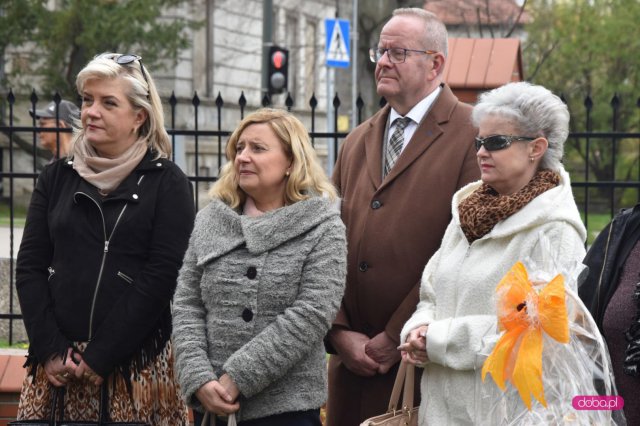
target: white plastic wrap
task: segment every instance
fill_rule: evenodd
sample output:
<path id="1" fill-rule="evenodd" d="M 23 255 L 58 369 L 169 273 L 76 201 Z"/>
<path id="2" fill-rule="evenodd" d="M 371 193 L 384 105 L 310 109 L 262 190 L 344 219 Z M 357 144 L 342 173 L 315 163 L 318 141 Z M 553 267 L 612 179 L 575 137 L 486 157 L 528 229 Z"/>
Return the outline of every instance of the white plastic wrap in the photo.
<path id="1" fill-rule="evenodd" d="M 482 351 L 478 354 L 476 365 L 478 370 L 475 394 L 475 423 L 485 425 L 626 425 L 622 410 L 576 410 L 573 405 L 574 396 L 617 395 L 609 355 L 604 341 L 593 319 L 577 294 L 578 277 L 585 267 L 579 263 L 560 271 L 555 261 L 555 252 L 543 235 L 534 254 L 522 261 L 526 268 L 534 290 L 538 292 L 558 274 L 562 274 L 565 282 L 566 306 L 569 328 L 569 343 L 559 343 L 543 331 L 542 370 L 542 382 L 546 407 L 533 397 L 530 410 L 523 402 L 517 389 L 508 380 L 504 393 L 496 384 L 489 373 L 482 382 L 480 370 L 503 333 L 498 331 L 484 339 Z M 499 303 L 497 299 L 491 303 Z"/>

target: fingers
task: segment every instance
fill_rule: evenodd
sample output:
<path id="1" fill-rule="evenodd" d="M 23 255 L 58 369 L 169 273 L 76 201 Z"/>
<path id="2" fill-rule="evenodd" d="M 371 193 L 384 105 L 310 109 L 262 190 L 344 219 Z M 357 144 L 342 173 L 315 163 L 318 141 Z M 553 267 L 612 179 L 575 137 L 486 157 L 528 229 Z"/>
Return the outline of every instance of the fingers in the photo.
<path id="1" fill-rule="evenodd" d="M 218 401 L 214 407 L 208 409 L 218 415 L 227 415 L 235 413 L 239 410 L 240 407 L 238 402 L 232 403 L 234 404 L 229 404 L 221 400 Z"/>
<path id="2" fill-rule="evenodd" d="M 412 330 L 407 337 L 405 343 L 398 346 L 398 350 L 409 352 L 415 352 L 426 351 L 426 340 L 427 326 L 422 326 Z"/>
<path id="3" fill-rule="evenodd" d="M 233 403 L 234 398 L 232 396 L 227 390 L 219 381 L 215 381 L 213 384 L 213 388 L 214 390 L 223 401 L 229 404 Z"/>
<path id="4" fill-rule="evenodd" d="M 222 384 L 217 381 L 211 381 L 200 387 L 196 392 L 196 396 L 206 409 L 211 412 L 220 415 L 226 415 L 234 413 L 239 410 L 239 402 L 233 402 L 233 399 Z"/>
<path id="5" fill-rule="evenodd" d="M 68 382 L 71 377 L 71 373 L 67 369 L 62 358 L 58 355 L 54 355 L 45 362 L 44 366 L 44 370 L 46 375 L 48 379 L 51 384 L 57 387 L 65 386 Z"/>
<path id="6" fill-rule="evenodd" d="M 56 387 L 66 386 L 70 381 L 75 379 L 88 381 L 97 386 L 101 385 L 104 379 L 96 373 L 82 360 L 82 356 L 73 350 L 73 348 L 68 348 L 66 355 L 62 357 L 55 355 L 45 362 L 44 369 L 48 379 Z"/>
<path id="7" fill-rule="evenodd" d="M 103 379 L 99 376 L 95 375 L 91 375 L 89 376 L 85 375 L 85 380 L 88 381 L 94 385 L 97 386 L 101 385 L 103 383 Z"/>
<path id="8" fill-rule="evenodd" d="M 229 375 L 225 373 L 220 377 L 219 381 L 220 385 L 224 388 L 226 392 L 229 397 L 228 400 L 225 396 L 225 400 L 228 402 L 232 402 L 236 400 L 239 396 L 240 392 L 236 384 L 233 380 Z"/>
<path id="9" fill-rule="evenodd" d="M 52 375 L 53 374 L 46 373 L 48 379 L 51 384 L 56 387 L 61 387 L 66 385 L 66 382 L 62 382 L 63 378 L 60 376 L 56 374 Z"/>
<path id="10" fill-rule="evenodd" d="M 393 365 L 394 364 L 385 363 L 381 363 L 378 369 L 378 373 L 381 374 L 385 374 L 390 370 Z"/>
<path id="11" fill-rule="evenodd" d="M 90 370 L 86 370 L 82 373 L 81 377 L 82 379 L 90 382 L 97 386 L 102 384 L 103 380 L 99 375 Z"/>
<path id="12" fill-rule="evenodd" d="M 380 364 L 371 357 L 366 353 L 366 345 L 363 345 L 362 355 L 359 360 L 359 364 L 360 370 L 364 376 L 371 376 L 375 375 L 378 371 Z"/>
<path id="13" fill-rule="evenodd" d="M 365 354 L 361 354 L 363 355 L 353 359 L 345 359 L 344 361 L 347 368 L 354 373 L 360 376 L 369 377 L 374 376 L 378 372 L 379 364 Z"/>
<path id="14" fill-rule="evenodd" d="M 103 378 L 96 373 L 81 359 L 79 363 L 74 369 L 74 377 L 79 380 L 83 380 L 88 381 L 97 386 L 101 385 L 104 381 Z"/>
<path id="15" fill-rule="evenodd" d="M 415 366 L 422 366 L 422 364 L 417 361 L 409 356 L 404 360 L 407 362 Z"/>
<path id="16" fill-rule="evenodd" d="M 72 348 L 70 348 L 71 352 L 70 356 L 69 357 L 73 362 L 77 367 L 83 360 L 82 354 L 76 351 Z"/>
<path id="17" fill-rule="evenodd" d="M 428 328 L 428 326 L 420 326 L 410 331 L 410 332 L 407 338 L 407 341 L 411 339 L 412 340 L 416 340 L 422 338 L 426 339 L 427 332 Z"/>
<path id="18" fill-rule="evenodd" d="M 411 359 L 417 360 L 415 361 L 420 362 L 425 363 L 428 359 L 426 351 L 415 351 L 408 354 Z"/>
<path id="19" fill-rule="evenodd" d="M 402 344 L 397 347 L 397 350 L 401 351 L 406 352 L 412 349 L 410 343 L 407 342 Z"/>
<path id="20" fill-rule="evenodd" d="M 412 351 L 407 353 L 405 360 L 410 363 L 416 366 L 420 367 L 424 367 L 428 360 L 427 352 L 423 350 L 419 350 L 417 351 Z"/>

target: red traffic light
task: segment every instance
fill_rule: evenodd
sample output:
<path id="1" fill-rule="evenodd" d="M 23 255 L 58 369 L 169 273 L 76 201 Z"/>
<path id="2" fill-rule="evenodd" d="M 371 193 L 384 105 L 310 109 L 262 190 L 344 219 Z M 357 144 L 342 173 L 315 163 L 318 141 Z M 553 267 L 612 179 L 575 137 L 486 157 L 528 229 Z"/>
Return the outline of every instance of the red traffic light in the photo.
<path id="1" fill-rule="evenodd" d="M 272 54 L 271 59 L 273 65 L 275 69 L 282 69 L 286 64 L 287 58 L 284 52 L 279 50 L 277 51 L 276 51 Z"/>
<path id="2" fill-rule="evenodd" d="M 287 91 L 288 69 L 288 56 L 289 52 L 287 49 L 277 46 L 271 46 L 269 50 L 267 68 L 266 80 L 268 92 L 270 95 L 283 93 Z"/>

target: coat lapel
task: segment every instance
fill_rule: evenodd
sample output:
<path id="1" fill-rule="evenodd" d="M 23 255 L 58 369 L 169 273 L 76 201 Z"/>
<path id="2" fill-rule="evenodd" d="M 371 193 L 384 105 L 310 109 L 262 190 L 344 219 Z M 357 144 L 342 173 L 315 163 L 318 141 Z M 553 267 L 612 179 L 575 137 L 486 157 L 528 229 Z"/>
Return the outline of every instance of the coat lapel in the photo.
<path id="1" fill-rule="evenodd" d="M 396 163 L 387 176 L 382 184 L 383 186 L 394 180 L 397 176 L 404 172 L 418 157 L 422 155 L 443 132 L 441 128 L 433 117 L 429 113 L 423 120 L 421 124 L 416 130 L 411 140 L 401 154 Z"/>
<path id="2" fill-rule="evenodd" d="M 365 147 L 366 165 L 370 179 L 376 189 L 382 184 L 382 155 L 383 139 L 387 121 L 390 111 L 390 106 L 387 104 L 382 110 L 378 112 L 370 122 L 370 127 L 364 136 L 365 140 Z"/>
<path id="3" fill-rule="evenodd" d="M 381 188 L 386 186 L 405 171 L 415 160 L 425 153 L 425 152 L 443 132 L 440 124 L 448 122 L 457 103 L 457 99 L 453 94 L 447 85 L 444 85 L 440 94 L 431 109 L 424 118 L 406 147 L 403 151 L 392 169 L 380 186 Z M 380 136 L 380 142 L 383 136 Z"/>

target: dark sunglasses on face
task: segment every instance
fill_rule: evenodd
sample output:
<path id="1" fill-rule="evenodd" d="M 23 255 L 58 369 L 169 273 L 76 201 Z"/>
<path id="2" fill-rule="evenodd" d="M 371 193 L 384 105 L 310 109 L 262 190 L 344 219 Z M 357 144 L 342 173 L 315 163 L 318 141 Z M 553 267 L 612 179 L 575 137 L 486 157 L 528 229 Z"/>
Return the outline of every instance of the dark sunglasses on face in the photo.
<path id="1" fill-rule="evenodd" d="M 484 138 L 475 137 L 475 147 L 478 152 L 483 145 L 487 151 L 495 151 L 504 149 L 509 147 L 513 141 L 532 141 L 537 138 L 519 136 L 503 135 L 491 135 Z"/>
<path id="2" fill-rule="evenodd" d="M 105 58 L 113 60 L 120 65 L 128 65 L 137 61 L 138 61 L 143 78 L 147 86 L 147 98 L 151 97 L 150 96 L 149 91 L 149 81 L 144 67 L 142 61 L 142 57 L 138 55 L 132 54 L 103 54 L 95 56 L 98 58 Z"/>

